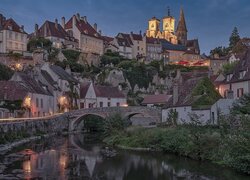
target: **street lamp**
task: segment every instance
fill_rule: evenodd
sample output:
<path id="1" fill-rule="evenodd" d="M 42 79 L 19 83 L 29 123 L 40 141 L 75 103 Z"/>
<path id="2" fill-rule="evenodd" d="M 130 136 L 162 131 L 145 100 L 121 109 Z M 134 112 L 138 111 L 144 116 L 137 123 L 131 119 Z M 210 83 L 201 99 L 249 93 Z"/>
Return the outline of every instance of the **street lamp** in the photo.
<path id="1" fill-rule="evenodd" d="M 24 99 L 23 103 L 23 107 L 29 111 L 29 116 L 30 118 L 31 106 L 31 98 L 28 96 L 27 95 Z"/>
<path id="2" fill-rule="evenodd" d="M 58 101 L 60 108 L 59 108 L 61 112 L 62 108 L 63 108 L 64 113 L 66 111 L 64 111 L 68 104 L 68 100 L 67 100 L 66 96 L 60 96 L 58 100 Z"/>

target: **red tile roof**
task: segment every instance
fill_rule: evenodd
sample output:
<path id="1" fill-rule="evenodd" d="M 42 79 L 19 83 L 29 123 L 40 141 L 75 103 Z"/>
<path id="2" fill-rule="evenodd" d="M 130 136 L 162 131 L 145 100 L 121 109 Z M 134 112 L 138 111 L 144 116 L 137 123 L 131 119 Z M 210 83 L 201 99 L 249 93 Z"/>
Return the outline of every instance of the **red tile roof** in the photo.
<path id="1" fill-rule="evenodd" d="M 113 41 L 115 39 L 113 37 L 103 36 L 100 37 L 104 40 L 102 41 L 109 43 Z"/>
<path id="2" fill-rule="evenodd" d="M 9 19 L 8 19 L 4 21 L 3 21 L 2 25 L 2 29 L 1 27 L 0 30 L 9 30 L 21 33 L 27 33 L 23 30 L 22 30 L 20 26 L 11 18 Z"/>
<path id="3" fill-rule="evenodd" d="M 70 36 L 63 28 L 59 23 L 56 24 L 55 22 L 45 21 L 45 23 L 38 29 L 37 36 L 40 37 L 55 37 L 67 40 L 76 42 L 77 40 L 73 37 Z M 34 36 L 34 34 L 31 35 Z"/>
<path id="4" fill-rule="evenodd" d="M 29 91 L 29 89 L 25 87 L 22 83 L 13 81 L 0 81 L 1 88 L 0 89 L 0 100 L 11 100 L 9 101 L 23 100 L 27 95 Z"/>
<path id="5" fill-rule="evenodd" d="M 81 33 L 86 35 L 94 37 L 100 39 L 102 39 L 100 34 L 87 22 L 86 22 L 82 19 L 78 19 L 77 18 L 74 14 L 74 16 L 70 18 L 70 19 L 65 25 L 65 29 L 72 29 L 73 22 L 73 18 L 75 18 L 76 20 L 76 26 Z"/>
<path id="6" fill-rule="evenodd" d="M 160 94 L 158 95 L 149 95 L 145 97 L 142 103 L 143 105 L 150 104 L 164 104 L 168 102 L 166 101 L 170 100 L 168 99 L 172 97 L 172 95 Z"/>

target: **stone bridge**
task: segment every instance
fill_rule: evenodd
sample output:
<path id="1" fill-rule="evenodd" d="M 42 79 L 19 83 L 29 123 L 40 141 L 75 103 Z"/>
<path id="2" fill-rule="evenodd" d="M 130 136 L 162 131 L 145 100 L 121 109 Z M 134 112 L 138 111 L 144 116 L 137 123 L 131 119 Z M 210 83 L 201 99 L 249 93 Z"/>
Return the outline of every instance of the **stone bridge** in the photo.
<path id="1" fill-rule="evenodd" d="M 80 123 L 84 120 L 84 116 L 91 115 L 95 115 L 103 118 L 104 119 L 113 114 L 117 113 L 121 114 L 123 118 L 127 119 L 131 119 L 132 123 L 135 125 L 142 125 L 146 126 L 151 124 L 152 123 L 157 123 L 161 122 L 161 110 L 159 109 L 141 106 L 131 106 L 127 107 L 106 107 L 100 108 L 82 109 L 74 111 L 69 112 L 69 117 L 70 121 L 69 128 L 70 131 L 74 131 L 79 124 Z"/>
<path id="2" fill-rule="evenodd" d="M 146 126 L 153 122 L 156 123 L 161 122 L 161 113 L 160 109 L 151 108 L 145 107 L 108 107 L 106 108 L 99 108 L 83 109 L 77 110 L 62 114 L 47 117 L 31 118 L 22 118 L 18 119 L 16 118 L 4 119 L 0 119 L 0 134 L 5 134 L 12 133 L 16 134 L 25 132 L 25 133 L 30 135 L 34 135 L 41 132 L 46 134 L 55 133 L 59 133 L 65 131 L 72 131 L 77 130 L 77 126 L 84 121 L 84 116 L 91 115 L 95 115 L 103 118 L 104 119 L 109 116 L 116 113 L 120 113 L 124 119 L 125 118 L 130 119 L 135 122 L 135 125 L 141 124 Z"/>

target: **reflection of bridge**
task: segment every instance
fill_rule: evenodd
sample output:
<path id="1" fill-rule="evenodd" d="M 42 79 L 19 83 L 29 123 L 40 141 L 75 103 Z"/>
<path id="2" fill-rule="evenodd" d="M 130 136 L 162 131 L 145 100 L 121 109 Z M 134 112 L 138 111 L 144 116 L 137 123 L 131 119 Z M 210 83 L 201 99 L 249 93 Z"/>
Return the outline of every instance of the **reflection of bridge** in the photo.
<path id="1" fill-rule="evenodd" d="M 91 115 L 95 115 L 103 118 L 104 119 L 113 114 L 118 113 L 125 119 L 129 119 L 134 116 L 135 117 L 140 118 L 143 122 L 143 119 L 147 119 L 149 123 L 150 122 L 159 123 L 161 120 L 161 113 L 159 109 L 146 107 L 142 106 L 131 106 L 127 107 L 108 107 L 100 108 L 82 109 L 78 110 L 69 112 L 70 122 L 69 127 L 69 131 L 72 131 L 76 129 L 76 128 L 83 119 L 84 116 Z"/>

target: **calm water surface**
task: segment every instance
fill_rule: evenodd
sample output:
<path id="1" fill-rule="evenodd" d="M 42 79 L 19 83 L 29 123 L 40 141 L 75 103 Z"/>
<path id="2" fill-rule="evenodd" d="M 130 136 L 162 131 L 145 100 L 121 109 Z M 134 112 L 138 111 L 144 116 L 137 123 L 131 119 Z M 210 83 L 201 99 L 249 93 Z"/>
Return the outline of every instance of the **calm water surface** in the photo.
<path id="1" fill-rule="evenodd" d="M 118 151 L 115 157 L 109 158 L 101 153 L 102 145 L 92 142 L 97 142 L 87 137 L 79 134 L 62 137 L 55 137 L 28 144 L 22 147 L 20 147 L 7 154 L 0 156 L 0 179 L 11 179 L 9 180 L 21 179 L 32 180 L 30 179 L 47 180 L 65 180 L 69 179 L 76 180 L 146 180 L 182 180 L 186 179 L 191 180 L 219 180 L 223 179 L 234 180 L 241 180 L 250 179 L 250 177 L 237 173 L 230 169 L 225 168 L 209 163 L 202 163 L 185 158 L 181 158 L 173 155 L 169 155 L 158 153 L 142 153 L 123 151 Z"/>

